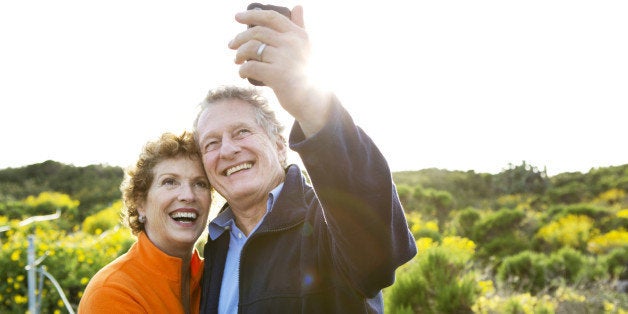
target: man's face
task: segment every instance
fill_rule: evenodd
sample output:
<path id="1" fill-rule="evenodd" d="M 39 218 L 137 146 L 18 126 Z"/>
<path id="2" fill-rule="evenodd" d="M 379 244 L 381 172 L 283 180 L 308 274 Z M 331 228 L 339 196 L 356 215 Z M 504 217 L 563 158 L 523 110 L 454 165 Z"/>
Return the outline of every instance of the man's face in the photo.
<path id="1" fill-rule="evenodd" d="M 281 156 L 285 156 L 285 145 L 278 140 L 274 142 L 256 121 L 254 107 L 246 102 L 238 99 L 226 99 L 214 103 L 200 115 L 197 127 L 199 142 L 205 170 L 212 185 L 230 204 L 241 203 L 253 203 L 265 202 L 269 192 L 284 180 L 285 173 L 281 165 Z"/>

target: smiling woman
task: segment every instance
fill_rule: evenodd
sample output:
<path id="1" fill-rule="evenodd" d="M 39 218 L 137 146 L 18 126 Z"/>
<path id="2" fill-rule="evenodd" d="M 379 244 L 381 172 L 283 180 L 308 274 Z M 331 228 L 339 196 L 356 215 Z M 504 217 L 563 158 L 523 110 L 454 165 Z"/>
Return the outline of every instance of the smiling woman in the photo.
<path id="1" fill-rule="evenodd" d="M 134 312 L 147 312 L 164 311 L 170 313 L 198 313 L 200 301 L 200 281 L 204 264 L 193 246 L 206 227 L 211 199 L 211 187 L 203 169 L 197 145 L 191 133 L 184 132 L 180 137 L 167 132 L 157 140 L 146 144 L 135 166 L 127 171 L 125 179 L 121 187 L 125 206 L 125 221 L 139 240 L 126 253 L 99 271 L 89 282 L 79 305 L 79 313 L 109 313 L 113 309 Z"/>

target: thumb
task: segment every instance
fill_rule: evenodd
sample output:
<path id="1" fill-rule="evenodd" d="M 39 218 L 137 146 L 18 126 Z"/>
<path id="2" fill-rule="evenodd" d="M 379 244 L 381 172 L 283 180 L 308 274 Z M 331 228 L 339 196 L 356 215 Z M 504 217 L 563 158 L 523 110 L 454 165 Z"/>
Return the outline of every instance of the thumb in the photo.
<path id="1" fill-rule="evenodd" d="M 297 25 L 303 28 L 305 27 L 304 24 L 303 12 L 303 8 L 301 5 L 297 5 L 292 9 L 291 14 L 291 21 Z"/>

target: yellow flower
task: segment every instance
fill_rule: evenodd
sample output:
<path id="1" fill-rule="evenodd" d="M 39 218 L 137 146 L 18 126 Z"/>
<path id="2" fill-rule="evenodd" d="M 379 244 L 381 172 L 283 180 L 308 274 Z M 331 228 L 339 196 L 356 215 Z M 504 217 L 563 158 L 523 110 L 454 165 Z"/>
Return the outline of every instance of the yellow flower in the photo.
<path id="1" fill-rule="evenodd" d="M 21 251 L 19 250 L 15 250 L 11 255 L 11 260 L 14 261 L 18 261 L 20 259 Z"/>
<path id="2" fill-rule="evenodd" d="M 418 252 L 423 252 L 432 247 L 433 247 L 437 246 L 435 245 L 433 239 L 424 237 L 425 238 L 419 238 L 416 242 Z"/>
<path id="3" fill-rule="evenodd" d="M 487 294 L 492 293 L 495 291 L 493 281 L 489 280 L 484 280 L 486 281 L 479 281 L 478 284 L 480 288 L 482 296 Z"/>
<path id="4" fill-rule="evenodd" d="M 605 312 L 613 312 L 615 308 L 615 305 L 613 303 L 606 301 L 604 301 L 604 308 Z"/>
<path id="5" fill-rule="evenodd" d="M 24 296 L 20 295 L 15 295 L 14 298 L 14 302 L 17 304 L 23 304 L 27 302 L 28 300 L 28 298 Z"/>
<path id="6" fill-rule="evenodd" d="M 89 282 L 89 278 L 85 277 L 83 277 L 82 279 L 81 277 L 80 283 L 83 285 L 87 284 Z"/>

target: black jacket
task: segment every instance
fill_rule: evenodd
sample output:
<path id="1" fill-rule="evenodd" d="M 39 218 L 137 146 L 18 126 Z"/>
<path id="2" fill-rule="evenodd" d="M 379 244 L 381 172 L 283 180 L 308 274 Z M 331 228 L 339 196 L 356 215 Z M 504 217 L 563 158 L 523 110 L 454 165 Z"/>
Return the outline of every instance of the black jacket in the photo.
<path id="1" fill-rule="evenodd" d="M 370 138 L 357 127 L 343 108 L 336 102 L 329 124 L 312 138 L 306 139 L 296 122 L 290 136 L 290 147 L 300 154 L 314 188 L 307 184 L 298 167 L 294 165 L 288 167 L 284 186 L 272 209 L 259 227 L 249 238 L 242 251 L 240 259 L 239 313 L 383 313 L 382 289 L 392 284 L 396 268 L 408 261 L 416 254 L 416 246 L 407 224 L 387 163 Z M 214 241 L 209 239 L 204 249 L 205 263 L 201 313 L 217 313 L 222 276 L 229 242 L 229 232 L 225 232 Z"/>

